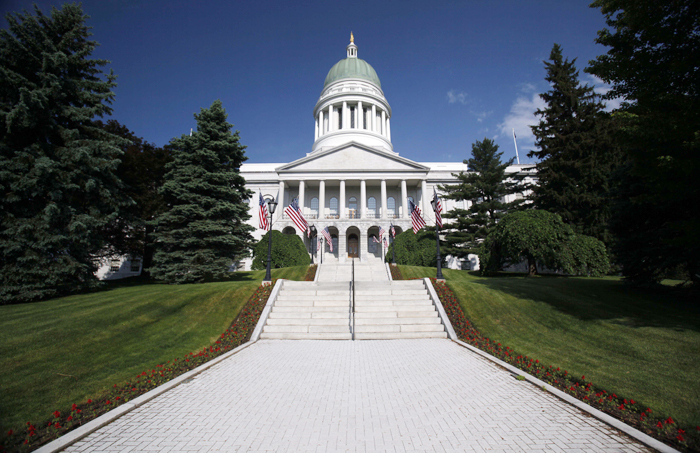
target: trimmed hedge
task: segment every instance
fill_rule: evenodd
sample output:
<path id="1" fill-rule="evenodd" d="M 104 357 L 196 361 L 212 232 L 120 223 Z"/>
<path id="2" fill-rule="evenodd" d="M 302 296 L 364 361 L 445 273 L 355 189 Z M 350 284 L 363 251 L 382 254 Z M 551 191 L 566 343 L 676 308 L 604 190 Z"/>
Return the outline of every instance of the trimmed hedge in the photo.
<path id="1" fill-rule="evenodd" d="M 437 267 L 436 247 L 435 230 L 422 229 L 415 235 L 411 229 L 397 235 L 387 251 L 385 260 L 390 263 L 392 259 L 392 247 L 396 249 L 396 263 L 402 265 L 430 267 Z M 445 266 L 445 255 L 441 253 L 442 257 L 442 265 Z M 441 240 L 441 247 L 444 245 Z"/>
<path id="2" fill-rule="evenodd" d="M 276 230 L 272 230 L 272 241 L 271 268 L 279 268 L 310 264 L 310 257 L 301 239 L 296 235 L 292 235 L 284 234 Z M 253 257 L 252 270 L 261 270 L 266 269 L 268 248 L 268 231 L 253 248 Z"/>

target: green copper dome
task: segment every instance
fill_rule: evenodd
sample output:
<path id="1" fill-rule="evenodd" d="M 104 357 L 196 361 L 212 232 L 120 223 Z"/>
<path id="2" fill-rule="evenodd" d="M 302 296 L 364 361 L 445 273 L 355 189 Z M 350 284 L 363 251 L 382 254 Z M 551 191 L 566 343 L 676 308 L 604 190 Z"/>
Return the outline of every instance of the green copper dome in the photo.
<path id="1" fill-rule="evenodd" d="M 338 80 L 348 78 L 355 78 L 364 79 L 381 87 L 380 81 L 373 67 L 365 61 L 358 58 L 351 57 L 338 61 L 330 70 L 324 82 L 324 88 Z"/>

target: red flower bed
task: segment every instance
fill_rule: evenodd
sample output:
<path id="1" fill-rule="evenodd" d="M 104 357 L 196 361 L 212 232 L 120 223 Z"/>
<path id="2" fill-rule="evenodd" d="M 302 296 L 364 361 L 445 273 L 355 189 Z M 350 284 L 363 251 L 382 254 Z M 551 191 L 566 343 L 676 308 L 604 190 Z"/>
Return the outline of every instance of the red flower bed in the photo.
<path id="1" fill-rule="evenodd" d="M 392 280 L 403 280 L 403 277 L 399 269 L 398 265 L 391 265 L 390 263 L 390 268 Z"/>
<path id="2" fill-rule="evenodd" d="M 4 434 L 0 448 L 0 452 L 13 451 L 21 452 L 30 451 L 103 414 L 126 402 L 139 396 L 166 382 L 211 360 L 241 345 L 249 340 L 275 284 L 274 280 L 272 285 L 260 286 L 251 297 L 228 329 L 210 346 L 198 351 L 153 367 L 140 373 L 127 383 L 115 384 L 109 392 L 101 397 L 72 405 L 69 411 L 62 412 L 57 410 L 53 412 L 51 417 L 38 424 L 27 422 L 24 430 L 17 432 L 11 430 Z"/>
<path id="3" fill-rule="evenodd" d="M 465 316 L 452 290 L 443 282 L 439 282 L 434 278 L 430 279 L 451 323 L 460 340 L 484 351 L 532 375 L 556 388 L 616 418 L 657 439 L 682 451 L 700 451 L 700 427 L 680 426 L 671 418 L 662 419 L 653 415 L 652 409 L 644 407 L 633 399 L 624 398 L 601 388 L 586 380 L 585 376 L 577 377 L 572 376 L 565 370 L 548 366 L 533 358 L 519 354 L 512 349 L 482 335 Z"/>
<path id="4" fill-rule="evenodd" d="M 313 264 L 315 265 L 310 265 L 305 276 L 305 281 L 314 281 L 317 268 L 317 265 Z"/>

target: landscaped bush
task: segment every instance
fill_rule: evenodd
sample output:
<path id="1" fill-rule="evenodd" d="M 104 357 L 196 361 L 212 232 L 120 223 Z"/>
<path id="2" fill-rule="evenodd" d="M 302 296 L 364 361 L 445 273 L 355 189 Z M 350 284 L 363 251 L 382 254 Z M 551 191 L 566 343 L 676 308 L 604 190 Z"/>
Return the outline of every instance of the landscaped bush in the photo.
<path id="1" fill-rule="evenodd" d="M 455 295 L 446 283 L 431 278 L 432 284 L 459 339 L 498 358 L 503 361 L 532 375 L 558 389 L 610 415 L 663 442 L 683 451 L 700 451 L 700 426 L 681 426 L 670 417 L 661 419 L 653 413 L 652 409 L 643 406 L 633 399 L 628 399 L 593 385 L 584 375 L 579 378 L 571 375 L 565 370 L 545 365 L 538 360 L 518 353 L 512 349 L 482 335 L 466 317 Z"/>
<path id="2" fill-rule="evenodd" d="M 600 276 L 606 274 L 610 266 L 605 245 L 595 238 L 575 233 L 569 225 L 565 224 L 559 215 L 541 210 L 527 210 L 506 215 L 482 244 L 479 251 L 480 269 L 482 274 L 488 274 L 501 270 L 505 266 L 519 263 L 526 260 L 528 264 L 528 272 L 531 276 L 537 274 L 537 265 L 545 266 L 550 269 L 560 269 L 568 274 L 590 276 Z"/>
<path id="3" fill-rule="evenodd" d="M 388 249 L 386 255 L 386 261 L 390 262 L 392 258 L 392 248 L 395 247 L 396 261 L 397 264 L 405 265 L 431 267 L 436 267 L 437 263 L 435 231 L 423 229 L 419 230 L 418 234 L 414 234 L 412 229 L 405 231 L 397 235 Z M 444 267 L 445 260 L 443 255 L 441 262 Z"/>
<path id="4" fill-rule="evenodd" d="M 310 264 L 310 257 L 301 239 L 296 235 L 292 235 L 284 234 L 276 230 L 272 230 L 272 241 L 271 268 L 279 268 Z M 261 270 L 266 269 L 267 264 L 268 244 L 268 231 L 253 248 L 253 257 L 252 270 Z"/>

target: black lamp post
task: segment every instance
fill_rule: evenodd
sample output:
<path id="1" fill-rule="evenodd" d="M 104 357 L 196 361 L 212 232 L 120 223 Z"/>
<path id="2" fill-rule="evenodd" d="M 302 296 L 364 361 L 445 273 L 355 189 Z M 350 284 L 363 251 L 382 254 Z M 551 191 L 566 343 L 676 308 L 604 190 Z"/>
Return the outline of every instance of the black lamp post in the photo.
<path id="1" fill-rule="evenodd" d="M 271 257 L 272 235 L 272 218 L 275 211 L 278 203 L 272 197 L 268 202 L 268 208 L 270 216 L 270 225 L 268 233 L 269 235 L 266 274 L 263 282 L 271 283 Z"/>
<path id="2" fill-rule="evenodd" d="M 392 265 L 396 265 L 395 258 L 395 247 L 392 246 Z M 393 245 L 394 239 L 395 239 L 392 234 L 390 229 L 389 235 L 390 239 L 390 244 Z"/>
<path id="3" fill-rule="evenodd" d="M 440 249 L 439 240 L 439 230 L 437 222 L 435 226 L 436 234 L 437 256 L 437 272 L 436 279 L 442 279 L 444 278 L 442 274 L 441 263 Z M 437 198 L 432 198 L 431 205 L 437 216 Z"/>
<path id="4" fill-rule="evenodd" d="M 316 244 L 317 229 L 316 229 L 315 225 L 311 225 L 309 228 L 310 234 L 310 236 L 312 240 L 312 245 L 311 263 L 313 266 L 314 262 L 314 259 Z"/>

